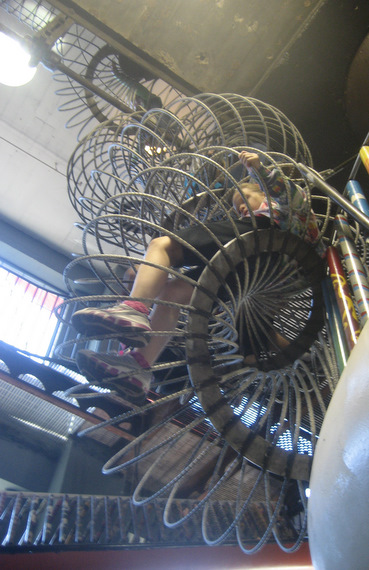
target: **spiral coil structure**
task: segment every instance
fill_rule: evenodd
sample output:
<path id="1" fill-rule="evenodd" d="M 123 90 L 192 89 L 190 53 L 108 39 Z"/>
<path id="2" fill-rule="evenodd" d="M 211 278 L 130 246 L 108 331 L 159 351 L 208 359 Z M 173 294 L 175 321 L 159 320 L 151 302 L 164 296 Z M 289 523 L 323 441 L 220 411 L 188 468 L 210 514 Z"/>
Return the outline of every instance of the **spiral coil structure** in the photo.
<path id="1" fill-rule="evenodd" d="M 134 483 L 133 503 L 137 506 L 164 501 L 164 522 L 169 529 L 184 525 L 194 516 L 201 517 L 204 542 L 212 546 L 233 535 L 245 553 L 254 553 L 272 536 L 284 551 L 295 551 L 306 536 L 307 506 L 306 494 L 312 457 L 324 415 L 339 375 L 332 339 L 325 324 L 320 283 L 325 271 L 320 258 L 306 242 L 289 231 L 280 232 L 272 217 L 270 230 L 258 230 L 252 213 L 253 230 L 243 235 L 234 227 L 234 239 L 224 247 L 214 232 L 212 236 L 220 251 L 210 260 L 198 256 L 204 268 L 196 279 L 185 269 L 167 269 L 168 277 L 192 285 L 194 291 L 190 304 L 155 301 L 179 309 L 180 315 L 173 337 L 152 369 L 155 379 L 147 402 L 141 409 L 121 400 L 122 413 L 80 433 L 85 436 L 107 425 L 130 425 L 133 438 L 104 465 L 103 473 L 124 472 Z M 66 268 L 65 277 L 71 297 L 57 310 L 61 321 L 70 326 L 71 310 L 82 305 L 106 306 L 128 298 L 133 279 L 151 239 L 165 234 L 178 241 L 177 230 L 224 219 L 233 220 L 231 197 L 248 174 L 238 160 L 239 150 L 257 151 L 265 165 L 277 167 L 303 188 L 318 215 L 323 240 L 331 217 L 329 200 L 312 194 L 311 183 L 299 169 L 299 162 L 312 167 L 311 155 L 297 128 L 277 109 L 253 98 L 230 94 L 203 93 L 190 98 L 131 62 L 80 24 L 73 24 L 54 45 L 61 62 L 75 74 L 57 73 L 54 78 L 60 83 L 59 95 L 65 99 L 59 109 L 70 114 L 66 127 L 79 127 L 78 144 L 68 165 L 68 193 L 83 232 L 82 253 Z M 38 33 L 59 14 L 46 2 L 7 0 L 0 5 Z M 79 348 L 119 351 L 118 339 L 73 337 L 58 347 L 58 355 L 72 363 Z M 81 297 L 76 271 L 82 265 L 91 269 L 90 291 Z M 101 397 L 101 390 L 83 384 L 70 391 L 68 398 Z M 366 257 L 366 242 L 358 233 L 357 240 Z M 121 100 L 127 112 L 123 113 L 112 103 Z M 287 340 L 283 348 L 275 341 L 277 334 Z"/>
<path id="2" fill-rule="evenodd" d="M 128 111 L 138 111 L 144 112 L 152 108 L 160 108 L 182 95 L 179 91 L 144 68 L 132 63 L 128 58 L 107 44 L 97 36 L 79 24 L 73 24 L 65 35 L 61 36 L 54 48 L 65 66 L 90 85 L 91 89 L 60 72 L 55 73 L 54 78 L 61 85 L 57 92 L 63 101 L 58 109 L 71 115 L 66 124 L 67 128 L 79 127 L 79 132 L 77 138 L 81 139 L 95 124 L 109 122 L 112 129 L 120 122 L 120 104 L 124 105 Z M 97 87 L 99 94 L 104 93 L 112 99 L 105 100 L 94 92 Z"/>
<path id="3" fill-rule="evenodd" d="M 280 111 L 255 99 L 234 95 L 201 94 L 197 97 L 181 98 L 174 101 L 164 109 L 153 109 L 145 113 L 138 112 L 121 116 L 115 121 L 113 131 L 110 122 L 98 126 L 79 143 L 71 157 L 68 168 L 68 189 L 71 203 L 84 223 L 97 213 L 98 204 L 119 191 L 119 183 L 111 178 L 114 174 L 125 184 L 134 184 L 131 179 L 135 176 L 134 189 L 146 192 L 148 169 L 161 164 L 173 155 L 188 152 L 187 163 L 195 160 L 190 153 L 196 153 L 201 149 L 209 149 L 205 154 L 210 158 L 212 152 L 211 147 L 220 146 L 235 148 L 248 146 L 264 151 L 272 150 L 311 166 L 312 162 L 310 152 L 297 129 Z M 227 168 L 230 159 L 225 151 L 217 160 Z M 186 164 L 185 170 L 193 171 L 197 165 Z"/>
<path id="4" fill-rule="evenodd" d="M 58 13 L 57 9 L 47 2 L 41 2 L 37 0 L 2 0 L 0 3 L 0 7 L 10 14 L 18 19 L 22 23 L 26 25 L 35 31 L 39 31 L 47 25 L 47 23 L 53 20 Z"/>
<path id="5" fill-rule="evenodd" d="M 156 304 L 169 304 L 180 310 L 180 316 L 173 337 L 152 369 L 155 379 L 148 401 L 141 409 L 122 401 L 122 414 L 100 424 L 130 423 L 136 437 L 109 460 L 102 470 L 107 474 L 122 471 L 136 479 L 133 501 L 137 506 L 166 497 L 165 524 L 170 528 L 184 523 L 195 513 L 201 512 L 204 541 L 217 545 L 233 532 L 244 552 L 256 552 L 272 534 L 285 551 L 296 550 L 306 534 L 306 489 L 315 444 L 330 396 L 338 379 L 337 365 L 324 321 L 320 284 L 325 268 L 318 254 L 299 236 L 278 229 L 271 217 L 271 230 L 258 230 L 251 211 L 254 230 L 242 236 L 235 226 L 233 241 L 223 247 L 214 233 L 213 237 L 220 250 L 211 260 L 201 259 L 204 268 L 199 279 L 184 269 L 167 269 L 168 277 L 190 283 L 195 290 L 189 305 L 156 300 Z M 279 111 L 255 100 L 233 95 L 202 94 L 195 98 L 182 98 L 164 108 L 122 115 L 112 131 L 110 123 L 101 124 L 79 143 L 71 158 L 68 170 L 69 196 L 83 227 L 83 254 L 66 267 L 65 278 L 72 297 L 59 310 L 59 317 L 67 323 L 71 305 L 104 306 L 127 299 L 136 269 L 144 260 L 145 249 L 153 238 L 164 234 L 180 241 L 176 230 L 223 219 L 233 220 L 231 197 L 248 174 L 237 157 L 242 149 L 257 151 L 265 165 L 276 166 L 302 187 L 317 211 L 323 233 L 329 220 L 330 202 L 322 197 L 312 195 L 309 181 L 299 171 L 298 162 L 311 163 L 310 153 L 297 130 Z M 80 263 L 88 265 L 102 289 L 98 293 L 80 297 L 73 274 Z M 93 350 L 105 351 L 107 339 L 80 337 L 59 347 L 58 354 L 67 360 L 80 348 L 95 346 Z M 256 508 L 264 513 L 256 545 L 249 549 L 250 516 Z M 291 489 L 300 496 L 300 514 L 293 519 L 286 506 Z M 187 496 L 197 499 L 189 511 L 179 512 L 177 499 Z M 91 386 L 80 385 L 68 395 L 76 398 L 91 397 Z M 227 500 L 229 517 L 217 516 L 216 507 L 218 500 Z M 288 547 L 277 531 L 288 524 L 291 530 Z M 273 341 L 276 333 L 284 336 L 288 344 L 282 349 Z M 119 342 L 111 336 L 108 349 L 119 350 Z M 253 359 L 250 363 L 245 345 L 252 347 Z M 84 435 L 100 428 L 85 429 Z"/>

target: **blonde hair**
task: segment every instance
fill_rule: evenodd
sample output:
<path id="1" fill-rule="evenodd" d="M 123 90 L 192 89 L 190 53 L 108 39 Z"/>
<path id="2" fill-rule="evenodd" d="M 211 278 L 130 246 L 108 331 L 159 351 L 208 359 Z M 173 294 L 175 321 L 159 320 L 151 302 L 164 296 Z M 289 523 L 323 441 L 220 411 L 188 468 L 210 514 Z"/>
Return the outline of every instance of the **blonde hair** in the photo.
<path id="1" fill-rule="evenodd" d="M 240 184 L 240 189 L 241 193 L 243 190 L 249 189 L 253 191 L 260 192 L 258 193 L 264 194 L 264 192 L 261 188 L 259 184 L 255 183 L 247 182 Z M 237 191 L 238 190 L 234 191 L 237 192 Z"/>
<path id="2" fill-rule="evenodd" d="M 234 191 L 232 195 L 232 203 L 234 200 L 236 195 L 243 194 L 244 190 L 248 190 L 248 189 L 254 192 L 257 192 L 261 194 L 265 195 L 264 191 L 260 188 L 259 184 L 255 183 L 246 182 L 239 184 L 239 190 L 237 187 Z"/>

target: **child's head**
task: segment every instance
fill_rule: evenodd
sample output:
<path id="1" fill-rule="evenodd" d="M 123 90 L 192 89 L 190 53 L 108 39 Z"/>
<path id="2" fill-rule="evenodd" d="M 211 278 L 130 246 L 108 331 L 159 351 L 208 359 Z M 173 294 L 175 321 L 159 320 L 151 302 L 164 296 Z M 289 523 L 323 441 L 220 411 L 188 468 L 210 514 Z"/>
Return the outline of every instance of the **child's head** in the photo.
<path id="1" fill-rule="evenodd" d="M 243 196 L 246 198 L 248 203 L 251 210 L 257 210 L 265 199 L 265 194 L 257 183 L 244 183 L 240 185 L 240 191 L 236 190 L 233 195 L 233 206 L 239 216 L 244 217 L 246 216 L 249 210 L 243 198 Z"/>

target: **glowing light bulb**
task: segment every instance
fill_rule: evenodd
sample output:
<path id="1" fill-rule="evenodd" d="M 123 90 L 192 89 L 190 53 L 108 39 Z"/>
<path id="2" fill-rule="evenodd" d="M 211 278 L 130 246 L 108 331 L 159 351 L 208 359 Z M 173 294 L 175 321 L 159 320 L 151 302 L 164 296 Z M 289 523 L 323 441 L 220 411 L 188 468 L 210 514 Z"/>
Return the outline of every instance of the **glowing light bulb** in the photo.
<path id="1" fill-rule="evenodd" d="M 30 67 L 29 64 L 31 56 L 16 40 L 1 32 L 0 33 L 0 83 L 9 86 L 20 86 L 29 82 L 35 75 L 37 67 Z"/>

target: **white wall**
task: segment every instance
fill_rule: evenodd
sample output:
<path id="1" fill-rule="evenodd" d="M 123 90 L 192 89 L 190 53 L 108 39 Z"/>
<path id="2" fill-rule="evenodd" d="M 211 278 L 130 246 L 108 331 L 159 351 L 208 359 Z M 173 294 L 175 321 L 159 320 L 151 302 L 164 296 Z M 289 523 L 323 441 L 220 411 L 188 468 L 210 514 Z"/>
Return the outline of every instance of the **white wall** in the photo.
<path id="1" fill-rule="evenodd" d="M 35 77 L 29 84 L 19 87 L 8 87 L 0 84 L 0 145 L 1 167 L 0 194 L 0 214 L 4 219 L 59 250 L 67 253 L 79 248 L 81 232 L 72 225 L 78 218 L 68 199 L 66 172 L 68 160 L 77 144 L 77 132 L 66 129 L 64 125 L 68 117 L 59 111 L 60 99 L 54 92 L 58 87 L 50 72 L 40 66 Z"/>

